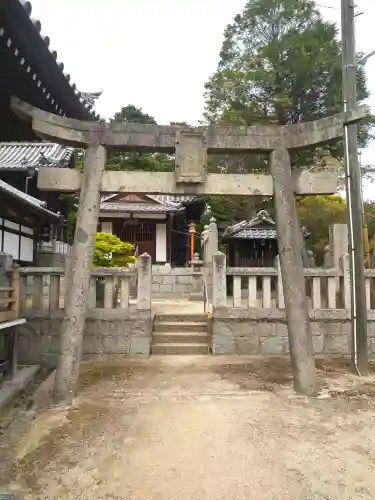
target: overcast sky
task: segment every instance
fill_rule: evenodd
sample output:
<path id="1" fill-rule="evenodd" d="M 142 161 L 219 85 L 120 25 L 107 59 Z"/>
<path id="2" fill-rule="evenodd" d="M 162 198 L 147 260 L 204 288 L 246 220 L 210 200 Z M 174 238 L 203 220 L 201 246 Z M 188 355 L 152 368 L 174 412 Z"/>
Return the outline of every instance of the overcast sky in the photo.
<path id="1" fill-rule="evenodd" d="M 64 62 L 66 70 L 81 91 L 92 91 L 103 90 L 103 94 L 95 107 L 102 117 L 109 118 L 124 105 L 134 104 L 153 116 L 159 124 L 166 124 L 172 121 L 186 121 L 195 125 L 202 117 L 204 84 L 216 68 L 225 27 L 244 6 L 247 0 L 130 0 L 32 0 L 32 17 L 41 20 L 43 33 L 51 38 L 50 48 L 57 51 L 59 61 Z M 357 49 L 365 53 L 375 49 L 375 38 L 373 33 L 375 18 L 375 0 L 357 0 L 358 11 L 364 13 L 356 20 L 357 38 Z M 321 0 L 321 11 L 326 18 L 340 23 L 340 0 Z M 375 114 L 375 55 L 367 64 L 368 86 L 373 95 L 369 101 Z M 363 163 L 375 163 L 375 143 L 363 153 Z M 365 197 L 375 198 L 375 186 L 366 186 Z"/>

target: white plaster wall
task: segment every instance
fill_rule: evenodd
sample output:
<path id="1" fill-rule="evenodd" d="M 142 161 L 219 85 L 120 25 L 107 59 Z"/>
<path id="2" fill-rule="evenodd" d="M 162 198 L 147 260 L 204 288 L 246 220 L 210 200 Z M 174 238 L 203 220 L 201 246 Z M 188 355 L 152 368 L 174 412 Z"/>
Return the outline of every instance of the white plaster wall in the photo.
<path id="1" fill-rule="evenodd" d="M 19 259 L 19 235 L 11 233 L 4 231 L 3 240 L 3 251 L 11 255 L 12 255 L 13 259 Z"/>
<path id="2" fill-rule="evenodd" d="M 167 260 L 167 237 L 166 224 L 156 224 L 156 262 L 166 262 Z"/>
<path id="3" fill-rule="evenodd" d="M 34 251 L 33 244 L 33 239 L 28 238 L 23 236 L 21 236 L 21 251 L 20 260 L 30 262 L 34 261 L 33 260 L 33 249 Z"/>
<path id="4" fill-rule="evenodd" d="M 112 221 L 102 221 L 101 224 L 101 232 L 109 234 L 113 234 Z"/>

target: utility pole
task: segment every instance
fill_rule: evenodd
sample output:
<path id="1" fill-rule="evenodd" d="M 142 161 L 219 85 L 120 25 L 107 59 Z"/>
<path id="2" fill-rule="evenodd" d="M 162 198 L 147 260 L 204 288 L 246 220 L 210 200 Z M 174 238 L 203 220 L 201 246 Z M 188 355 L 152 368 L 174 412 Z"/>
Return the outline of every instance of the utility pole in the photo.
<path id="1" fill-rule="evenodd" d="M 361 174 L 357 151 L 357 141 L 358 127 L 356 123 L 345 127 L 344 141 L 345 153 L 346 190 L 347 194 L 350 257 L 351 269 L 351 304 L 352 326 L 352 364 L 359 375 L 365 375 L 368 371 L 367 336 L 367 309 L 365 293 L 365 271 L 362 203 L 362 185 Z M 341 0 L 342 34 L 343 53 L 342 58 L 344 111 L 355 109 L 357 103 L 356 90 L 356 81 L 357 67 L 355 43 L 354 6 L 354 0 Z"/>

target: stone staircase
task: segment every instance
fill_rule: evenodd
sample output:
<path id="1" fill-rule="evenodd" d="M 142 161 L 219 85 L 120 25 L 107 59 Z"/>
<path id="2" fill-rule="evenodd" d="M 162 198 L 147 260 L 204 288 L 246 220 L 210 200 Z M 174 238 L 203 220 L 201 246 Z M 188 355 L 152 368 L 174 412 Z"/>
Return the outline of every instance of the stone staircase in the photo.
<path id="1" fill-rule="evenodd" d="M 200 355 L 209 354 L 208 335 L 208 324 L 206 315 L 187 315 L 157 314 L 155 319 L 153 335 L 152 350 L 152 355 Z"/>

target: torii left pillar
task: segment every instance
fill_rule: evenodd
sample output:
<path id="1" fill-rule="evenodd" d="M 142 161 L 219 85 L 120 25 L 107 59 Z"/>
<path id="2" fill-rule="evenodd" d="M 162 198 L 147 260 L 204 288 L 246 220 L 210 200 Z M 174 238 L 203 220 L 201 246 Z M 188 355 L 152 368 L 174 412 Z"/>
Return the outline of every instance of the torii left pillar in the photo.
<path id="1" fill-rule="evenodd" d="M 100 204 L 100 186 L 106 160 L 106 149 L 100 144 L 91 144 L 86 151 L 84 163 L 84 169 L 80 194 L 78 214 L 75 233 L 75 240 L 72 250 L 70 265 L 67 271 L 66 281 L 72 286 L 66 289 L 65 304 L 65 311 L 61 333 L 61 350 L 57 366 L 55 380 L 55 396 L 60 400 L 70 404 L 76 395 L 82 351 L 86 312 L 96 232 L 97 228 Z"/>

